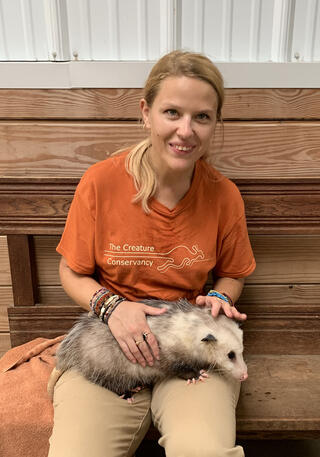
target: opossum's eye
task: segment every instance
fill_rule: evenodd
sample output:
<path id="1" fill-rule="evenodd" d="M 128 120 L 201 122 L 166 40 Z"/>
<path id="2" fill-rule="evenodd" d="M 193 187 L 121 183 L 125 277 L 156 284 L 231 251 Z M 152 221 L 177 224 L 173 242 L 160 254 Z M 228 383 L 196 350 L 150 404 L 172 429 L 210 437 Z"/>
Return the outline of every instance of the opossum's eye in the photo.
<path id="1" fill-rule="evenodd" d="M 209 334 L 200 341 L 203 341 L 207 342 L 209 341 L 213 342 L 217 341 L 216 337 L 214 335 L 210 334 Z"/>
<path id="2" fill-rule="evenodd" d="M 231 360 L 235 359 L 236 357 L 236 355 L 234 351 L 230 351 L 228 354 L 228 358 Z"/>

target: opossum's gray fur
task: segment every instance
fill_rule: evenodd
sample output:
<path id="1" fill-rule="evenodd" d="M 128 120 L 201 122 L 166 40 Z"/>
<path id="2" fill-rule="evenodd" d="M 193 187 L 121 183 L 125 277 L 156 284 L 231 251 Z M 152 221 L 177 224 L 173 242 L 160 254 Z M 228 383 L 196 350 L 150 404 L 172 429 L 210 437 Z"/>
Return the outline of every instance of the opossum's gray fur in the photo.
<path id="1" fill-rule="evenodd" d="M 106 388 L 120 395 L 142 385 L 148 385 L 168 376 L 178 376 L 185 379 L 199 377 L 199 373 L 202 369 L 210 371 L 217 367 L 223 371 L 240 380 L 246 371 L 246 367 L 242 357 L 242 331 L 234 321 L 222 315 L 214 320 L 207 309 L 202 309 L 193 305 L 186 300 L 181 300 L 174 302 L 155 300 L 144 300 L 143 303 L 155 307 L 167 307 L 167 312 L 157 316 L 147 315 L 148 325 L 158 341 L 160 352 L 160 361 L 154 361 L 154 365 L 143 367 L 136 363 L 131 363 L 126 357 L 110 331 L 108 326 L 91 313 L 82 316 L 62 342 L 57 353 L 57 369 L 63 371 L 70 369 L 78 370 L 89 380 Z"/>

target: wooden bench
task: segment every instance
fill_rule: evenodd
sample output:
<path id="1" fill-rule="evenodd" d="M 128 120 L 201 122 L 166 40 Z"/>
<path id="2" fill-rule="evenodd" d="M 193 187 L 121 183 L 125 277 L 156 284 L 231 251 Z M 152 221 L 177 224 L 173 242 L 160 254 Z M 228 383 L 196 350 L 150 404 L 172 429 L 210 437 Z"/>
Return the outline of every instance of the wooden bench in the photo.
<path id="1" fill-rule="evenodd" d="M 249 369 L 249 379 L 243 385 L 237 412 L 237 429 L 239 438 L 315 438 L 320 436 L 320 183 L 319 165 L 315 159 L 312 171 L 302 154 L 312 154 L 313 137 L 299 133 L 310 132 L 317 134 L 313 127 L 315 123 L 300 119 L 292 129 L 292 122 L 274 121 L 270 114 L 266 129 L 261 121 L 263 108 L 254 108 L 258 97 L 267 107 L 271 100 L 279 107 L 287 96 L 287 104 L 297 97 L 292 91 L 228 91 L 225 112 L 225 140 L 224 151 L 217 159 L 218 167 L 237 183 L 245 202 L 249 232 L 258 265 L 256 273 L 249 279 L 239 303 L 239 309 L 249 315 L 244 327 L 246 357 Z M 24 149 L 19 145 L 23 160 L 14 167 L 10 165 L 10 147 L 2 149 L 7 155 L 7 162 L 0 175 L 0 235 L 7 235 L 14 301 L 14 306 L 8 308 L 11 342 L 14 347 L 39 336 L 50 338 L 65 333 L 82 310 L 67 299 L 57 284 L 57 269 L 58 259 L 54 247 L 63 229 L 68 209 L 80 175 L 84 170 L 79 168 L 79 159 L 86 158 L 81 164 L 84 169 L 95 161 L 103 158 L 100 152 L 122 146 L 120 139 L 125 135 L 136 142 L 143 134 L 136 122 L 137 114 L 132 107 L 139 97 L 139 91 L 117 92 L 118 91 L 37 91 L 31 95 L 28 91 L 20 91 L 29 120 L 18 120 L 19 134 L 27 138 L 31 122 L 34 129 Z M 298 142 L 300 174 L 281 171 L 281 162 L 294 168 L 298 156 L 289 150 L 288 130 Z M 17 127 L 10 117 L 11 110 L 6 110 L 7 124 L 5 133 L 9 145 L 14 143 Z M 118 109 L 115 122 L 109 106 L 116 100 L 129 100 L 127 108 Z M 54 96 L 58 106 L 53 121 L 45 110 L 46 102 Z M 35 94 L 38 98 L 38 117 L 47 121 L 35 122 L 31 99 Z M 102 115 L 96 106 L 103 110 L 100 103 L 92 102 L 92 92 L 97 99 L 103 96 L 109 103 Z M 261 155 L 269 146 L 268 166 L 260 171 L 263 162 Z M 78 111 L 79 105 L 84 104 L 83 99 L 90 104 L 91 113 Z M 48 275 L 56 275 L 53 284 L 44 281 L 44 270 Z M 54 152 L 43 152 L 52 140 L 55 146 Z M 66 106 L 66 98 L 70 106 L 74 104 L 68 115 L 61 109 Z M 286 158 L 285 163 L 276 156 L 277 147 Z M 241 138 L 254 144 L 240 148 Z M 276 138 L 268 147 L 270 131 Z M 245 170 L 251 159 L 255 163 L 251 170 Z M 303 101 L 306 93 L 300 93 L 297 105 Z M 240 103 L 245 95 L 247 112 Z M 313 154 L 320 159 L 319 145 Z M 241 113 L 234 112 L 239 104 L 243 107 Z M 67 168 L 60 167 L 60 160 L 67 162 Z M 247 158 L 246 166 L 241 166 L 241 158 Z M 278 173 L 270 173 L 274 162 Z M 313 118 L 320 118 L 320 114 L 316 109 Z M 282 118 L 290 118 L 288 108 L 287 114 L 281 114 Z M 63 149 L 69 141 L 73 148 Z M 228 134 L 233 138 L 230 144 L 227 139 Z M 107 142 L 113 134 L 112 145 Z M 75 123 L 76 116 L 83 120 Z M 81 134 L 81 142 L 75 138 Z M 93 145 L 93 137 L 99 137 Z M 76 150 L 76 161 L 72 155 Z M 49 127 L 54 128 L 54 136 Z M 253 133 L 248 137 L 251 128 Z"/>

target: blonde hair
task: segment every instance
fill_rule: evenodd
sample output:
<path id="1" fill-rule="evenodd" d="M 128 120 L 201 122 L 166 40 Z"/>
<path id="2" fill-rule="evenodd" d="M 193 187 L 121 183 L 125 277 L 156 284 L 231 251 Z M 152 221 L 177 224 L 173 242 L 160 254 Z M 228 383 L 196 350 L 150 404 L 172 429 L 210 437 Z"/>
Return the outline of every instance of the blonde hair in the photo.
<path id="1" fill-rule="evenodd" d="M 217 113 L 217 120 L 222 123 L 222 117 L 221 113 L 224 100 L 224 88 L 222 75 L 215 65 L 205 56 L 201 54 L 186 51 L 176 50 L 162 57 L 153 67 L 145 84 L 143 96 L 146 101 L 148 106 L 151 107 L 160 89 L 162 81 L 168 77 L 177 76 L 185 76 L 202 80 L 210 84 L 214 89 L 217 95 L 218 100 Z M 148 204 L 149 199 L 154 195 L 157 189 L 157 177 L 155 172 L 152 168 L 148 155 L 148 150 L 151 145 L 151 139 L 147 138 L 134 147 L 129 153 L 126 160 L 126 166 L 127 170 L 133 177 L 137 192 L 133 200 L 135 202 L 141 202 L 142 207 L 146 213 L 150 212 Z M 203 158 L 208 160 L 208 155 Z"/>

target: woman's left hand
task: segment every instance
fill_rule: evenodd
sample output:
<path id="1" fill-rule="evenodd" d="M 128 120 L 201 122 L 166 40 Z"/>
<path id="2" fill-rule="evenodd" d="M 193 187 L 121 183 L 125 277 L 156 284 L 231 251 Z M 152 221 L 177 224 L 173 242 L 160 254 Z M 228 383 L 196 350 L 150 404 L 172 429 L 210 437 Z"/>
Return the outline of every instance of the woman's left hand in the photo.
<path id="1" fill-rule="evenodd" d="M 227 317 L 241 321 L 247 320 L 247 315 L 238 311 L 235 307 L 230 305 L 229 302 L 223 300 L 217 297 L 209 296 L 205 296 L 199 295 L 196 299 L 196 306 L 203 306 L 210 307 L 212 316 L 216 317 L 220 314 L 224 313 Z"/>

